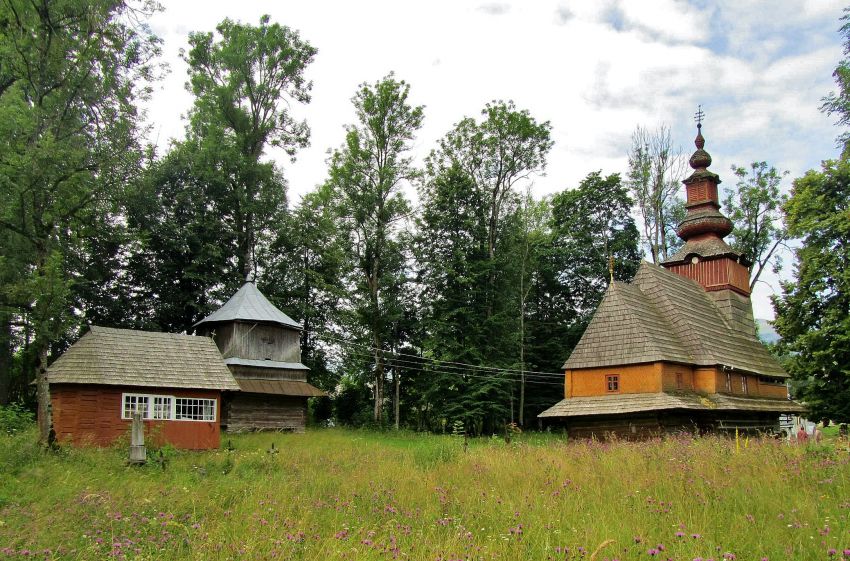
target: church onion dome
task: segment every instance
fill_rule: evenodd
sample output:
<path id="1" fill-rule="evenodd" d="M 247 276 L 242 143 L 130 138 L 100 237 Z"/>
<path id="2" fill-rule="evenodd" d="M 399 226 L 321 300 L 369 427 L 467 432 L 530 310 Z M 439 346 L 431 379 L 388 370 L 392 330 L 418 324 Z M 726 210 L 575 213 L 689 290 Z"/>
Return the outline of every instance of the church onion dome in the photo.
<path id="1" fill-rule="evenodd" d="M 689 161 L 691 168 L 698 171 L 704 171 L 711 165 L 712 161 L 710 154 L 704 150 L 705 140 L 701 133 L 701 122 L 698 125 L 698 133 L 694 141 L 697 149 L 692 155 Z"/>
<path id="2" fill-rule="evenodd" d="M 692 238 L 705 236 L 716 237 L 721 239 L 731 233 L 733 229 L 733 223 L 719 211 L 720 207 L 716 185 L 720 183 L 720 177 L 706 169 L 712 162 L 710 154 L 704 149 L 705 141 L 701 131 L 702 126 L 701 121 L 697 124 L 698 132 L 694 142 L 696 149 L 689 161 L 691 167 L 694 171 L 691 176 L 683 181 L 688 192 L 687 215 L 679 225 L 677 232 L 680 238 L 686 241 Z"/>

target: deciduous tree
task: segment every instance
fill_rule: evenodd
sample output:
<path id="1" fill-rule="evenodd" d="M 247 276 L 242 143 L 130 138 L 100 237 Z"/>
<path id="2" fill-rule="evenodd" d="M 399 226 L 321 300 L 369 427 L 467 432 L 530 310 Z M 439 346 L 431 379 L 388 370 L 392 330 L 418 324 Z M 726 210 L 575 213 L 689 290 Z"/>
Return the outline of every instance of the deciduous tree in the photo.
<path id="1" fill-rule="evenodd" d="M 38 358 L 37 383 L 41 440 L 47 439 L 50 423 L 48 386 L 45 375 L 50 345 L 64 333 L 72 321 L 72 286 L 63 249 L 81 234 L 80 222 L 97 202 L 114 196 L 138 170 L 141 157 L 136 101 L 148 93 L 147 85 L 156 67 L 151 63 L 158 50 L 158 42 L 136 17 L 153 6 L 112 0 L 30 2 L 19 0 L 0 1 L 0 217 L 4 253 L 14 248 L 24 269 L 14 283 L 3 290 L 15 316 L 34 332 L 33 347 Z"/>
<path id="2" fill-rule="evenodd" d="M 551 127 L 548 121 L 539 123 L 525 110 L 517 110 L 513 102 L 495 101 L 487 104 L 481 113 L 484 118 L 480 123 L 469 117 L 462 119 L 439 143 L 439 148 L 431 154 L 429 165 L 432 169 L 432 175 L 436 175 L 439 170 L 457 166 L 473 181 L 475 188 L 482 193 L 487 214 L 487 251 L 491 262 L 495 257 L 502 221 L 510 207 L 507 203 L 514 194 L 512 189 L 517 183 L 545 170 L 547 155 L 553 144 L 550 138 Z"/>
<path id="3" fill-rule="evenodd" d="M 733 189 L 727 190 L 726 196 L 723 202 L 727 216 L 732 220 L 734 227 L 730 237 L 731 245 L 750 260 L 750 289 L 752 290 L 766 268 L 770 265 L 776 273 L 781 267 L 781 259 L 777 251 L 787 239 L 787 233 L 783 225 L 782 206 L 788 198 L 780 192 L 781 178 L 789 172 L 781 174 L 773 167 L 768 168 L 767 162 L 753 162 L 748 169 L 733 165 L 732 170 L 739 180 Z"/>
<path id="4" fill-rule="evenodd" d="M 288 27 L 275 23 L 265 14 L 257 26 L 225 20 L 216 27 L 217 33 L 194 32 L 189 35 L 190 51 L 183 56 L 189 67 L 189 87 L 196 99 L 190 114 L 189 136 L 197 138 L 210 160 L 218 163 L 218 172 L 228 178 L 231 207 L 230 219 L 237 238 L 237 263 L 241 275 L 247 275 L 252 268 L 258 241 L 278 217 L 281 203 L 285 204 L 285 194 L 278 183 L 275 187 L 267 180 L 278 172 L 269 169 L 270 163 L 260 161 L 269 147 L 279 148 L 292 156 L 309 142 L 309 129 L 306 123 L 295 118 L 291 112 L 293 102 L 305 104 L 309 102 L 312 83 L 303 76 L 317 50 Z"/>
<path id="5" fill-rule="evenodd" d="M 815 419 L 831 419 L 838 422 L 850 422 L 850 161 L 824 161 L 821 172 L 811 171 L 795 181 L 791 196 L 784 206 L 788 231 L 791 236 L 801 238 L 801 246 L 795 250 L 796 258 L 794 280 L 783 284 L 782 296 L 774 299 L 776 314 L 775 328 L 781 337 L 780 349 L 787 357 L 786 367 L 799 384 L 800 394 Z"/>
<path id="6" fill-rule="evenodd" d="M 838 64 L 833 73 L 838 88 L 838 92 L 831 92 L 822 99 L 821 111 L 829 115 L 833 115 L 838 117 L 836 124 L 845 127 L 850 126 L 850 60 L 848 56 L 850 52 L 850 8 L 845 8 L 841 19 L 844 23 L 839 30 L 844 40 L 844 57 Z M 850 157 L 850 132 L 844 132 L 836 138 L 842 149 L 842 158 Z"/>
<path id="7" fill-rule="evenodd" d="M 330 181 L 338 195 L 339 215 L 353 269 L 351 302 L 357 326 L 366 334 L 373 361 L 374 420 L 380 423 L 383 418 L 385 363 L 383 353 L 392 342 L 392 323 L 403 314 L 400 299 L 405 281 L 404 267 L 407 261 L 399 235 L 410 212 L 410 206 L 401 189 L 417 175 L 409 153 L 414 138 L 423 121 L 423 106 L 413 106 L 408 99 L 410 86 L 390 75 L 373 84 L 362 84 L 352 99 L 357 114 L 357 123 L 347 127 L 345 144 L 331 156 Z"/>
<path id="8" fill-rule="evenodd" d="M 642 222 L 644 242 L 654 264 L 662 261 L 674 252 L 680 242 L 675 233 L 675 228 L 684 214 L 683 204 L 678 195 L 687 165 L 687 160 L 682 153 L 673 146 L 670 130 L 666 125 L 662 125 L 654 132 L 638 125 L 632 136 L 632 144 L 629 155 L 628 187 L 636 203 Z"/>

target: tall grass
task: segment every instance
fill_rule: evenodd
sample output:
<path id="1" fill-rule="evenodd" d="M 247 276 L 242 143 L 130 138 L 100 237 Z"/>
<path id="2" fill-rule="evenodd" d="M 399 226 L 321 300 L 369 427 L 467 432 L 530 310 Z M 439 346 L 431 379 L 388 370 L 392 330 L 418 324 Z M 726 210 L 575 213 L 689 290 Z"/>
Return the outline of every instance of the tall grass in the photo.
<path id="1" fill-rule="evenodd" d="M 141 468 L 124 466 L 124 449 L 75 449 L 43 453 L 31 443 L 35 435 L 0 435 L 0 555 L 56 559 L 410 559 L 435 560 L 696 559 L 850 559 L 850 465 L 847 453 L 824 447 L 800 448 L 769 440 L 751 440 L 744 447 L 724 438 L 675 438 L 639 443 L 568 442 L 553 436 L 524 437 L 509 444 L 491 439 L 471 440 L 467 449 L 458 437 L 327 429 L 298 434 L 257 434 L 232 437 L 233 449 L 198 453 L 165 451 L 165 465 L 154 461 Z"/>

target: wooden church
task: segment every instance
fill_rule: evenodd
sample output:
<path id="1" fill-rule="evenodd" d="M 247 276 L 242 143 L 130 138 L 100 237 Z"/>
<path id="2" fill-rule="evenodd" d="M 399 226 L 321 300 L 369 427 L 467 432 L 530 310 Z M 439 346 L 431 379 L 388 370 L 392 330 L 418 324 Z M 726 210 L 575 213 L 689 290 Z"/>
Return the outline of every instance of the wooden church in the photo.
<path id="1" fill-rule="evenodd" d="M 241 391 L 225 393 L 222 404 L 221 429 L 231 432 L 262 430 L 283 430 L 303 432 L 306 426 L 308 398 L 327 395 L 307 382 L 307 367 L 301 363 L 300 348 L 301 326 L 272 304 L 257 288 L 254 282 L 248 281 L 220 308 L 194 325 L 197 335 L 212 337 Z"/>
<path id="2" fill-rule="evenodd" d="M 748 261 L 722 239 L 732 231 L 732 222 L 720 212 L 718 193 L 719 177 L 707 169 L 711 162 L 699 124 L 695 151 L 689 161 L 694 172 L 685 180 L 687 215 L 676 231 L 685 243 L 680 250 L 659 266 L 644 262 L 631 283 L 612 282 L 581 340 L 565 363 L 565 398 L 538 416 L 547 425 L 562 425 L 572 437 L 601 437 L 612 434 L 627 438 L 638 438 L 674 431 L 756 430 L 769 432 L 778 430 L 779 414 L 803 412 L 802 406 L 788 399 L 785 371 L 757 337 L 750 298 Z"/>

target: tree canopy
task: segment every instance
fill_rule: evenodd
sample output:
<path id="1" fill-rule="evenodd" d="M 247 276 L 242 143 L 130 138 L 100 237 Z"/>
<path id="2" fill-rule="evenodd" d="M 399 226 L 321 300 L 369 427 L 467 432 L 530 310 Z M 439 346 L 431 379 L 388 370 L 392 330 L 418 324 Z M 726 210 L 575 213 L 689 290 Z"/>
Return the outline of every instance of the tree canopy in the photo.
<path id="1" fill-rule="evenodd" d="M 418 175 L 408 154 L 416 133 L 423 121 L 423 107 L 413 105 L 408 101 L 410 86 L 391 74 L 373 84 L 362 84 L 352 99 L 358 122 L 348 127 L 344 146 L 333 154 L 330 164 L 330 181 L 337 194 L 337 210 L 352 269 L 350 299 L 355 329 L 364 331 L 365 348 L 371 350 L 374 372 L 373 381 L 374 421 L 380 423 L 383 418 L 384 381 L 386 364 L 383 354 L 385 347 L 397 345 L 394 327 L 403 315 L 402 295 L 405 288 L 405 256 L 401 237 L 404 224 L 411 207 L 400 188 Z"/>
<path id="2" fill-rule="evenodd" d="M 105 214 L 140 166 L 141 157 L 138 100 L 149 94 L 148 83 L 155 75 L 159 42 L 146 28 L 129 24 L 131 11 L 152 9 L 152 5 L 134 6 L 127 2 L 111 0 L 81 1 L 44 1 L 37 6 L 20 0 L 4 0 L 0 5 L 0 149 L 0 237 L 4 259 L 13 259 L 16 273 L 5 278 L 4 297 L 3 334 L 11 322 L 24 323 L 37 365 L 41 437 L 46 440 L 49 426 L 48 387 L 44 374 L 51 344 L 62 338 L 73 322 L 73 296 L 74 272 L 69 270 L 68 253 L 96 223 L 109 228 Z"/>
<path id="3" fill-rule="evenodd" d="M 750 262 L 750 290 L 754 287 L 767 267 L 771 265 L 774 272 L 779 272 L 782 264 L 780 256 L 777 252 L 787 239 L 788 235 L 783 225 L 782 206 L 788 197 L 780 193 L 781 178 L 789 172 L 781 174 L 773 167 L 768 168 L 767 162 L 753 162 L 748 169 L 733 165 L 732 170 L 738 179 L 734 188 L 727 191 L 723 204 L 726 213 L 733 223 L 733 230 L 730 237 L 732 247 L 743 254 Z"/>
<path id="4" fill-rule="evenodd" d="M 784 205 L 789 235 L 801 238 L 801 245 L 796 250 L 795 280 L 783 284 L 782 295 L 774 300 L 777 315 L 775 326 L 782 339 L 779 347 L 788 356 L 787 366 L 792 376 L 798 381 L 799 395 L 809 407 L 813 418 L 850 422 L 850 312 L 850 161 L 824 161 L 821 171 L 811 171 L 795 181 L 791 196 Z"/>

